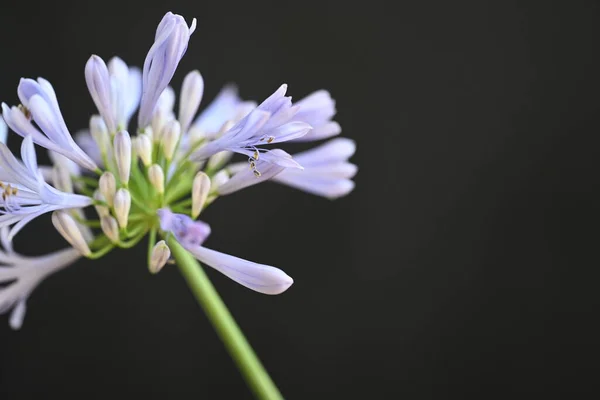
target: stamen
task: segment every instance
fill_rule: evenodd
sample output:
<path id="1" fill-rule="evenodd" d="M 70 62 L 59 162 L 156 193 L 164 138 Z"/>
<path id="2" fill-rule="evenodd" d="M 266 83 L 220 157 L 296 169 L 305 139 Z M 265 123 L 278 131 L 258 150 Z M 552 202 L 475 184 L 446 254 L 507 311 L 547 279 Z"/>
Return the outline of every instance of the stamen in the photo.
<path id="1" fill-rule="evenodd" d="M 253 171 L 254 175 L 258 178 L 262 175 L 261 174 L 258 170 L 254 169 Z"/>
<path id="2" fill-rule="evenodd" d="M 260 159 L 259 158 L 259 153 L 258 149 L 255 149 L 254 151 L 253 158 L 256 160 Z"/>
<path id="3" fill-rule="evenodd" d="M 21 104 L 20 105 L 19 103 L 18 108 L 25 116 L 28 120 L 31 120 L 32 116 L 30 110 L 29 112 L 28 108 Z"/>
<path id="4" fill-rule="evenodd" d="M 272 143 L 275 138 L 273 136 L 269 136 L 268 141 L 267 139 L 267 143 Z"/>

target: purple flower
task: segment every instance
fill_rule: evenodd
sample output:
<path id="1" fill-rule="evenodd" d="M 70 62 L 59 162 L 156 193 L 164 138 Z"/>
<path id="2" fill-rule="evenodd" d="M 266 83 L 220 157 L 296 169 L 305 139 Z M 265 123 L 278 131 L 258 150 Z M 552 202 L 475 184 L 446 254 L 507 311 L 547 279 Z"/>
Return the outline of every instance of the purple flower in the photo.
<path id="1" fill-rule="evenodd" d="M 354 154 L 356 147 L 354 141 L 346 138 L 336 138 L 317 147 L 301 153 L 295 154 L 294 158 L 303 166 L 305 170 L 285 169 L 272 180 L 310 193 L 332 199 L 344 196 L 353 190 L 354 182 L 350 179 L 357 173 L 357 166 L 346 161 Z"/>
<path id="2" fill-rule="evenodd" d="M 243 154 L 257 161 L 269 151 L 258 147 L 262 145 L 280 143 L 301 137 L 309 132 L 311 127 L 308 123 L 293 120 L 294 116 L 299 110 L 299 106 L 292 106 L 291 97 L 284 96 L 288 86 L 284 84 L 261 104 L 219 137 L 205 145 L 193 154 L 191 159 L 197 161 L 203 160 L 218 152 L 227 150 Z M 277 164 L 286 168 L 302 168 L 288 156 L 280 157 L 275 154 L 267 158 L 268 162 Z"/>
<path id="3" fill-rule="evenodd" d="M 195 221 L 186 215 L 173 213 L 168 209 L 164 208 L 157 211 L 160 221 L 161 229 L 172 233 L 180 244 L 200 261 L 210 266 L 240 284 L 261 293 L 273 295 L 282 293 L 293 284 L 293 279 L 279 269 L 271 266 L 256 263 L 212 250 L 201 246 L 210 234 L 211 230 L 209 225 L 201 221 Z"/>
<path id="4" fill-rule="evenodd" d="M 162 19 L 157 28 L 154 43 L 150 49 L 144 62 L 142 80 L 142 95 L 138 122 L 139 128 L 143 129 L 150 125 L 156 104 L 161 94 L 167 87 L 172 78 L 179 63 L 186 51 L 191 34 L 195 31 L 197 19 L 193 19 L 191 26 L 188 28 L 187 24 L 182 16 L 168 12 Z"/>
<path id="5" fill-rule="evenodd" d="M 21 79 L 18 88 L 18 94 L 24 108 L 14 106 L 9 108 L 6 104 L 2 103 L 3 116 L 8 126 L 22 137 L 31 136 L 33 141 L 37 144 L 48 149 L 64 155 L 85 168 L 92 170 L 98 169 L 96 165 L 90 157 L 76 144 L 68 130 L 60 111 L 56 95 L 50 83 L 42 78 L 38 78 L 37 82 L 31 79 Z M 30 118 L 38 125 L 42 133 L 33 125 Z"/>

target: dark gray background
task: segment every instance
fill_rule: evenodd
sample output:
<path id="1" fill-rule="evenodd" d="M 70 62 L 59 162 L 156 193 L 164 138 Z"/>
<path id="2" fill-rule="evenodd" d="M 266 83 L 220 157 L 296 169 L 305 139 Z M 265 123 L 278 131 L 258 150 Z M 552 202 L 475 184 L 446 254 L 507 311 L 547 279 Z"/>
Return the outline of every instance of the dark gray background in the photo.
<path id="1" fill-rule="evenodd" d="M 358 142 L 356 191 L 335 203 L 273 184 L 259 185 L 216 202 L 203 217 L 214 228 L 209 247 L 285 269 L 297 282 L 286 294 L 274 298 L 256 294 L 209 270 L 209 275 L 287 398 L 442 398 L 475 396 L 479 398 L 530 398 L 552 393 L 589 393 L 597 376 L 597 330 L 592 329 L 598 317 L 598 169 L 599 95 L 598 27 L 600 8 L 597 2 L 470 2 L 403 2 L 392 7 L 372 2 L 282 2 L 122 1 L 42 3 L 4 2 L 0 11 L 0 100 L 15 104 L 18 78 L 44 76 L 55 85 L 66 121 L 73 132 L 86 125 L 93 108 L 83 77 L 84 63 L 93 52 L 107 59 L 117 54 L 130 64 L 142 64 L 160 18 L 168 10 L 198 19 L 198 27 L 173 82 L 178 89 L 185 72 L 198 67 L 206 80 L 205 100 L 209 101 L 227 81 L 238 82 L 243 97 L 260 100 L 286 81 L 295 100 L 319 88 L 328 88 L 337 101 L 343 133 Z M 251 398 L 248 391 L 224 349 L 174 266 L 152 277 L 145 268 L 145 245 L 130 251 L 115 251 L 100 262 L 83 261 L 44 282 L 29 301 L 29 311 L 21 332 L 9 331 L 6 316 L 0 317 L 0 399 L 35 397 L 128 398 L 137 393 L 147 398 Z M 65 246 L 46 216 L 32 223 L 16 241 L 19 248 L 31 255 Z"/>

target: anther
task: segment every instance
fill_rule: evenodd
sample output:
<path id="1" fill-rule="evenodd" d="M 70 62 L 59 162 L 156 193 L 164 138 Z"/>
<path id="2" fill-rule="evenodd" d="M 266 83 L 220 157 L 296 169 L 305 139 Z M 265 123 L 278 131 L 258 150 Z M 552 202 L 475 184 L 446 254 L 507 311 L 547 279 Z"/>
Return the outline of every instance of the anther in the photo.
<path id="1" fill-rule="evenodd" d="M 272 136 L 271 136 L 267 139 L 267 143 L 272 143 L 275 138 Z"/>
<path id="2" fill-rule="evenodd" d="M 258 170 L 254 169 L 253 171 L 254 175 L 258 178 L 262 175 L 261 174 Z"/>
<path id="3" fill-rule="evenodd" d="M 28 120 L 31 120 L 32 116 L 30 110 L 22 104 L 20 104 L 19 103 L 18 108 L 25 116 Z"/>

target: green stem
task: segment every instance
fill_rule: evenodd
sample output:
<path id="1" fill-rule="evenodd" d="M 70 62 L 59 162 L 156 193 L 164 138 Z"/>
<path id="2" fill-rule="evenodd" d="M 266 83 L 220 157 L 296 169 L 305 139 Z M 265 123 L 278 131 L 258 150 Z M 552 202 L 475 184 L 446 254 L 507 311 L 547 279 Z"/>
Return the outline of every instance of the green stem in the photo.
<path id="1" fill-rule="evenodd" d="M 181 272 L 198 302 L 204 310 L 234 361 L 237 365 L 244 378 L 258 399 L 284 399 L 266 371 L 224 303 L 202 268 L 196 260 L 176 241 L 172 235 L 167 235 L 167 241 Z"/>

